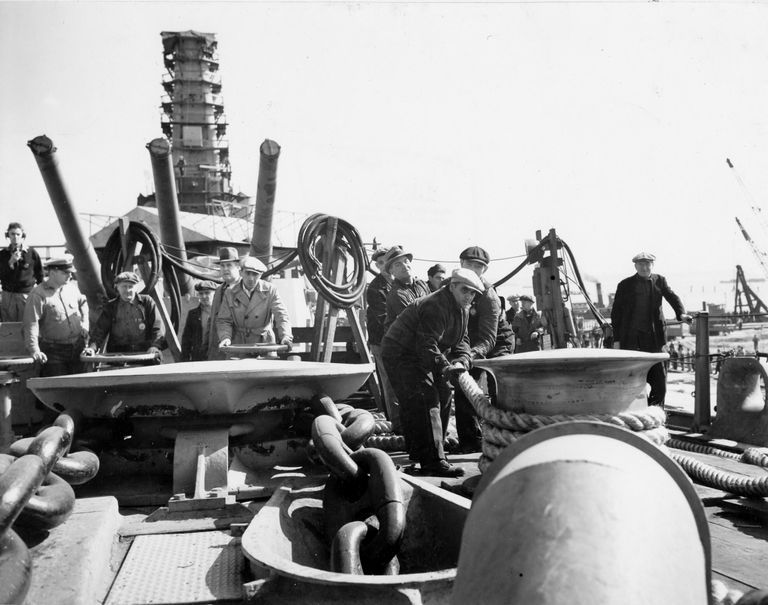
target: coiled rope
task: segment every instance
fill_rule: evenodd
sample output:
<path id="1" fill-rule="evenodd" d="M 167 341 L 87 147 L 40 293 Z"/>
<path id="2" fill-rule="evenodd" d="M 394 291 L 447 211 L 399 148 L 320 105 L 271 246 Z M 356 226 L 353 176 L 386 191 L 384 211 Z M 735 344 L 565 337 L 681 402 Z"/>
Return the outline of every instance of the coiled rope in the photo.
<path id="1" fill-rule="evenodd" d="M 325 300 L 338 308 L 350 308 L 360 299 L 366 284 L 366 269 L 369 263 L 361 237 L 355 227 L 341 219 L 318 213 L 307 218 L 301 226 L 298 236 L 298 255 L 304 272 L 312 285 Z M 326 234 L 335 232 L 333 243 L 335 255 L 326 250 Z M 339 267 L 323 267 L 324 259 L 329 259 L 333 262 L 334 257 L 344 260 Z M 334 271 L 340 272 L 333 276 Z"/>
<path id="2" fill-rule="evenodd" d="M 714 455 L 768 468 L 768 455 L 757 448 L 749 448 L 742 454 L 721 451 L 711 447 L 694 444 L 671 438 L 665 426 L 666 416 L 661 406 L 652 406 L 647 409 L 616 414 L 542 415 L 518 413 L 494 407 L 487 396 L 468 373 L 464 372 L 458 376 L 458 382 L 482 422 L 482 432 L 483 436 L 482 455 L 477 463 L 482 473 L 506 447 L 529 432 L 541 427 L 569 421 L 597 421 L 610 423 L 635 432 L 665 450 L 686 472 L 693 480 L 703 485 L 741 496 L 768 496 L 768 477 L 753 477 L 723 470 L 676 452 L 670 452 L 667 447 Z"/>

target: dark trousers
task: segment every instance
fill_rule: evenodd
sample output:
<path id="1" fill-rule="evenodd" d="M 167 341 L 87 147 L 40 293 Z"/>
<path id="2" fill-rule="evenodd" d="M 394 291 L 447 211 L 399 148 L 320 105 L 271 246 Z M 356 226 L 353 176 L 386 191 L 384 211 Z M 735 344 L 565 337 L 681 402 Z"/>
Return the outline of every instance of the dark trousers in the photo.
<path id="1" fill-rule="evenodd" d="M 433 465 L 446 458 L 443 445 L 450 412 L 450 400 L 440 396 L 438 385 L 432 372 L 420 367 L 417 360 L 404 356 L 398 352 L 388 352 L 386 347 L 383 352 L 384 365 L 400 405 L 400 416 L 407 449 L 411 459 L 423 465 Z"/>
<path id="2" fill-rule="evenodd" d="M 660 362 L 652 366 L 648 372 L 647 377 L 647 382 L 650 386 L 650 392 L 648 396 L 648 405 L 663 405 L 665 400 L 666 390 L 666 381 L 667 373 L 664 362 Z M 661 352 L 661 348 L 656 345 L 653 334 L 645 332 L 634 332 L 630 334 L 629 341 L 620 343 L 622 349 L 642 351 L 644 352 L 655 353 Z"/>
<path id="3" fill-rule="evenodd" d="M 40 341 L 40 350 L 47 356 L 47 362 L 41 366 L 40 377 L 50 377 L 80 373 L 84 372 L 84 365 L 80 360 L 80 355 L 84 348 L 84 340 L 79 340 L 72 344 L 64 344 L 48 343 L 44 341 Z"/>

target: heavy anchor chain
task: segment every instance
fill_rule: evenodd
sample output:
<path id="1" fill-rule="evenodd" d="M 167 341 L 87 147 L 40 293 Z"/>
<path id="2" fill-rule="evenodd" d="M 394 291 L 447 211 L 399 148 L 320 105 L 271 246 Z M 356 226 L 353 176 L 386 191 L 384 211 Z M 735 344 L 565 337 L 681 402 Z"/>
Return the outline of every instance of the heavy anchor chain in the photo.
<path id="1" fill-rule="evenodd" d="M 317 416 L 312 425 L 312 440 L 320 459 L 330 470 L 331 476 L 325 486 L 323 503 L 326 531 L 331 542 L 331 571 L 354 574 L 380 574 L 393 575 L 399 573 L 399 562 L 397 558 L 405 528 L 405 508 L 401 486 L 394 464 L 387 454 L 378 449 L 361 447 L 376 429 L 376 421 L 369 412 L 344 405 L 336 405 L 328 396 L 317 396 L 310 403 Z"/>
<path id="2" fill-rule="evenodd" d="M 31 558 L 25 543 L 12 529 L 13 524 L 29 526 L 38 530 L 52 528 L 62 523 L 72 512 L 75 502 L 75 496 L 70 484 L 51 471 L 61 467 L 65 475 L 73 477 L 76 483 L 83 483 L 96 475 L 99 465 L 98 459 L 94 453 L 84 452 L 57 466 L 69 450 L 74 434 L 75 420 L 67 414 L 61 414 L 54 422 L 53 426 L 44 429 L 34 438 L 17 441 L 11 447 L 12 455 L 0 454 L 0 603 L 22 603 L 29 588 L 31 569 Z"/>

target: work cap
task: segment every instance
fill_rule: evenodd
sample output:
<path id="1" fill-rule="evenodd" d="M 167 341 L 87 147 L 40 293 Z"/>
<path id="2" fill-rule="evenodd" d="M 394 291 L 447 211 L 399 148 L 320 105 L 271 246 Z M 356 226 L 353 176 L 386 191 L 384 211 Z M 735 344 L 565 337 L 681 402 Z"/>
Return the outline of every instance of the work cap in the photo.
<path id="1" fill-rule="evenodd" d="M 637 254 L 632 258 L 632 262 L 646 261 L 650 261 L 652 262 L 656 260 L 656 257 L 652 254 L 643 251 Z"/>
<path id="2" fill-rule="evenodd" d="M 389 247 L 380 247 L 378 248 L 372 252 L 371 259 L 373 261 L 375 261 L 383 256 L 389 251 Z"/>
<path id="3" fill-rule="evenodd" d="M 219 263 L 230 262 L 239 262 L 239 255 L 237 249 L 233 247 L 220 247 L 219 250 Z"/>
<path id="4" fill-rule="evenodd" d="M 524 295 L 520 295 L 519 298 L 520 301 L 527 301 L 533 303 L 534 301 L 533 297 L 529 295 L 525 294 Z"/>
<path id="5" fill-rule="evenodd" d="M 509 295 L 511 296 L 507 296 L 507 301 L 511 303 L 514 302 L 521 300 L 519 299 L 521 298 L 517 295 Z"/>
<path id="6" fill-rule="evenodd" d="M 217 284 L 212 281 L 208 280 L 203 280 L 196 283 L 194 287 L 196 292 L 207 291 L 214 291 L 218 288 Z"/>
<path id="7" fill-rule="evenodd" d="M 431 277 L 440 272 L 445 273 L 446 273 L 446 268 L 441 264 L 435 264 L 429 268 L 427 273 L 428 277 Z"/>
<path id="8" fill-rule="evenodd" d="M 138 284 L 141 278 L 134 272 L 126 271 L 118 274 L 115 278 L 114 283 L 117 284 L 123 282 Z"/>
<path id="9" fill-rule="evenodd" d="M 462 260 L 471 260 L 480 262 L 487 266 L 490 261 L 490 257 L 487 251 L 477 245 L 464 249 L 458 257 Z"/>
<path id="10" fill-rule="evenodd" d="M 258 259 L 250 256 L 246 256 L 241 259 L 241 266 L 243 271 L 251 271 L 260 273 L 264 273 L 267 269 L 265 265 Z"/>
<path id="11" fill-rule="evenodd" d="M 406 256 L 409 260 L 413 260 L 413 256 L 411 253 L 405 252 L 401 246 L 392 246 L 388 251 L 384 257 L 385 267 L 385 271 L 389 272 L 392 264 L 397 260 Z"/>
<path id="12" fill-rule="evenodd" d="M 479 293 L 484 292 L 484 287 L 482 282 L 475 272 L 469 269 L 463 268 L 453 269 L 451 276 L 451 284 L 463 284 Z"/>
<path id="13" fill-rule="evenodd" d="M 75 273 L 76 271 L 73 265 L 72 257 L 68 256 L 61 257 L 56 257 L 49 259 L 45 264 L 46 269 L 55 269 L 67 271 L 71 273 Z"/>

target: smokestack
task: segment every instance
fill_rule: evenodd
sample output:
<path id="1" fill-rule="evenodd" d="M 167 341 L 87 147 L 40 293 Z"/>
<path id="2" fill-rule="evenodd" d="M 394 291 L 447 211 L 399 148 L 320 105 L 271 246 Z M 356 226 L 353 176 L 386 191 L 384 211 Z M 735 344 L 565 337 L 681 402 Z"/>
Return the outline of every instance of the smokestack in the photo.
<path id="1" fill-rule="evenodd" d="M 277 143 L 266 138 L 260 147 L 260 160 L 255 209 L 253 232 L 250 250 L 250 254 L 258 258 L 267 265 L 271 262 L 272 250 L 271 240 L 276 186 L 276 178 L 277 164 L 281 148 Z"/>
<path id="2" fill-rule="evenodd" d="M 164 138 L 156 138 L 146 145 L 150 155 L 155 188 L 155 195 L 159 220 L 161 241 L 171 254 L 185 263 L 187 256 L 182 234 L 172 161 L 170 143 Z M 191 278 L 185 273 L 177 272 L 182 296 L 191 292 Z"/>
<path id="3" fill-rule="evenodd" d="M 79 286 L 88 300 L 89 310 L 93 317 L 98 316 L 107 296 L 100 277 L 100 264 L 90 241 L 84 234 L 78 219 L 78 214 L 67 191 L 60 173 L 54 144 L 46 135 L 40 135 L 27 143 L 33 153 L 66 240 L 67 248 L 73 256 L 73 263 L 77 271 L 76 277 Z"/>
<path id="4" fill-rule="evenodd" d="M 603 296 L 601 284 L 600 282 L 596 282 L 597 298 L 597 307 L 599 308 L 603 308 L 604 306 Z"/>

